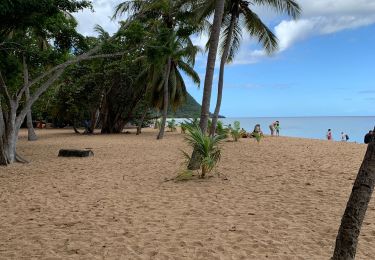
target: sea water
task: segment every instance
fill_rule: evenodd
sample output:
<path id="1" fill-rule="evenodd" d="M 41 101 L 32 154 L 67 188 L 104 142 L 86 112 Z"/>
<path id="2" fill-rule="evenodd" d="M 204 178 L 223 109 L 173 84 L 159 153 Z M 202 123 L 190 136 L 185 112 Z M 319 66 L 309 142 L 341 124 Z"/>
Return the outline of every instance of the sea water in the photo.
<path id="1" fill-rule="evenodd" d="M 354 117 L 267 117 L 233 118 L 224 118 L 220 119 L 225 125 L 232 124 L 233 127 L 233 121 L 239 121 L 241 124 L 241 128 L 245 129 L 249 132 L 251 132 L 256 124 L 261 124 L 261 130 L 266 134 L 270 134 L 269 124 L 277 120 L 280 122 L 280 135 L 283 136 L 307 138 L 320 139 L 326 139 L 326 134 L 329 128 L 332 130 L 333 141 L 341 141 L 341 131 L 349 135 L 349 142 L 363 143 L 364 135 L 370 130 L 374 129 L 375 123 L 375 116 L 356 116 Z"/>

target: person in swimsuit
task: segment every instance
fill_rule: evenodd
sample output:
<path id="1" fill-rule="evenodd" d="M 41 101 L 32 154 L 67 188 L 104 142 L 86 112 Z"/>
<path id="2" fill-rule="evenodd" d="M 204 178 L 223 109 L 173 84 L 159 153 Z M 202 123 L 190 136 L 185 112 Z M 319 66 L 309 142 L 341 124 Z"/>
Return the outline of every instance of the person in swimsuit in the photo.
<path id="1" fill-rule="evenodd" d="M 332 134 L 331 129 L 328 129 L 327 136 L 326 134 L 327 140 L 332 140 Z"/>

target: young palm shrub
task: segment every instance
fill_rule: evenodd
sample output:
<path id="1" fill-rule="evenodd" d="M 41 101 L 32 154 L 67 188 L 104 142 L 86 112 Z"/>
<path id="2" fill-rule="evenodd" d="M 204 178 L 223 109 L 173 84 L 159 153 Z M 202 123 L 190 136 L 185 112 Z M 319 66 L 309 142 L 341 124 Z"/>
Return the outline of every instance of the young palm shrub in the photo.
<path id="1" fill-rule="evenodd" d="M 175 119 L 170 120 L 172 121 L 168 121 L 167 125 L 168 123 L 168 128 L 169 128 L 171 132 L 175 132 L 177 129 L 176 127 L 176 123 Z"/>
<path id="2" fill-rule="evenodd" d="M 234 141 L 237 142 L 238 140 L 241 136 L 240 122 L 239 121 L 235 121 L 234 124 L 233 128 L 232 128 L 230 133 Z"/>
<path id="3" fill-rule="evenodd" d="M 221 157 L 221 150 L 219 146 L 222 140 L 223 140 L 227 137 L 223 135 L 210 136 L 203 132 L 198 125 L 187 125 L 186 129 L 188 132 L 185 139 L 190 146 L 197 151 L 197 155 L 199 158 L 201 172 L 200 177 L 203 178 L 208 174 L 212 172 L 212 171 L 219 161 Z M 188 163 L 191 159 L 191 156 L 187 153 L 183 151 L 183 153 L 187 159 Z"/>
<path id="4" fill-rule="evenodd" d="M 225 128 L 223 122 L 219 120 L 217 123 L 216 132 L 216 134 L 221 135 L 227 136 L 228 134 L 228 129 Z"/>

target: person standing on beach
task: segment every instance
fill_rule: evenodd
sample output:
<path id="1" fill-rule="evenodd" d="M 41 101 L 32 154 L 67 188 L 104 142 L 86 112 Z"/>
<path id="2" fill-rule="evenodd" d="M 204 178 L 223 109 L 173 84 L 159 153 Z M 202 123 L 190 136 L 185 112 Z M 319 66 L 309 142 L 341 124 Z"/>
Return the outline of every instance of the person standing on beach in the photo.
<path id="1" fill-rule="evenodd" d="M 370 130 L 369 133 L 366 134 L 364 138 L 364 142 L 365 144 L 369 144 L 370 142 L 374 141 L 375 137 L 374 135 L 374 131 Z"/>
<path id="2" fill-rule="evenodd" d="M 275 126 L 276 134 L 276 136 L 280 136 L 280 126 L 279 121 L 275 121 L 277 122 Z"/>
<path id="3" fill-rule="evenodd" d="M 341 141 L 343 142 L 347 142 L 349 140 L 349 136 L 343 132 L 341 132 Z"/>
<path id="4" fill-rule="evenodd" d="M 327 140 L 332 140 L 332 134 L 331 129 L 328 129 L 327 136 L 326 134 Z"/>
<path id="5" fill-rule="evenodd" d="M 271 132 L 271 136 L 275 136 L 274 135 L 276 129 L 276 126 L 279 122 L 280 121 L 276 121 L 274 122 L 270 125 L 269 126 Z"/>

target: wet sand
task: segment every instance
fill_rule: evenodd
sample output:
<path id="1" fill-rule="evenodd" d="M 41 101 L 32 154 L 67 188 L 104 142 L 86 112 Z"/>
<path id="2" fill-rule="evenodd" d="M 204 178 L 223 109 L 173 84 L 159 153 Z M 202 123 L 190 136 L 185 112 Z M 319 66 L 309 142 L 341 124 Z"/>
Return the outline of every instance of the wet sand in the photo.
<path id="1" fill-rule="evenodd" d="M 249 139 L 241 139 L 238 143 L 224 142 L 221 162 L 217 170 L 223 175 L 203 180 L 183 182 L 164 181 L 175 176 L 184 169 L 184 160 L 180 149 L 188 150 L 181 134 L 167 132 L 164 140 L 157 142 L 155 130 L 146 130 L 140 137 L 133 134 L 81 136 L 74 134 L 72 130 L 38 130 L 39 140 L 35 142 L 26 142 L 24 130 L 18 146 L 20 154 L 32 161 L 26 165 L 17 164 L 0 169 L 0 259 L 226 259 L 327 259 L 331 256 L 339 224 L 353 183 L 366 149 L 366 145 L 291 138 L 266 138 L 259 144 Z M 371 200 L 360 238 L 357 259 L 375 259 L 375 201 Z M 58 158 L 57 153 L 60 148 L 92 148 L 96 156 L 88 158 Z"/>

